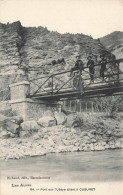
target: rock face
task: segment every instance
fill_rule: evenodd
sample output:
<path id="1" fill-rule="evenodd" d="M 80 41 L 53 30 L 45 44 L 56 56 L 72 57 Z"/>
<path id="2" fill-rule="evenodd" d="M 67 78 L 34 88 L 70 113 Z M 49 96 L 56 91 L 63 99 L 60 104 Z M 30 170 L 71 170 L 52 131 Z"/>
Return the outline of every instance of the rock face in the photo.
<path id="1" fill-rule="evenodd" d="M 106 49 L 115 55 L 117 59 L 122 58 L 123 58 L 123 32 L 117 31 L 114 32 L 108 35 L 101 38 L 100 37 L 100 42 L 104 45 Z"/>
<path id="2" fill-rule="evenodd" d="M 1 57 L 0 65 L 1 69 L 4 69 L 4 71 L 10 70 L 11 72 L 16 69 L 17 69 L 21 62 L 21 57 L 19 52 L 23 43 L 23 39 L 21 35 L 22 35 L 22 27 L 19 21 L 14 23 L 5 25 L 0 23 L 0 59 Z"/>
<path id="3" fill-rule="evenodd" d="M 18 68 L 23 67 L 28 67 L 29 72 L 28 73 L 30 79 L 40 75 L 49 73 L 62 71 L 65 70 L 69 70 L 75 63 L 76 59 L 75 57 L 79 54 L 86 65 L 88 55 L 93 55 L 93 59 L 96 61 L 100 55 L 105 51 L 106 53 L 105 47 L 101 44 L 99 40 L 93 39 L 92 37 L 82 34 L 73 34 L 65 33 L 67 34 L 62 34 L 55 32 L 48 31 L 47 28 L 40 27 L 36 28 L 37 27 L 32 27 L 26 28 L 22 26 L 20 22 L 15 22 L 11 24 L 4 24 L 0 23 L 0 65 L 1 73 L 4 75 L 0 77 L 0 83 L 1 87 L 8 87 L 8 84 L 14 82 L 17 76 L 18 72 Z M 10 73 L 10 75 L 7 74 Z"/>

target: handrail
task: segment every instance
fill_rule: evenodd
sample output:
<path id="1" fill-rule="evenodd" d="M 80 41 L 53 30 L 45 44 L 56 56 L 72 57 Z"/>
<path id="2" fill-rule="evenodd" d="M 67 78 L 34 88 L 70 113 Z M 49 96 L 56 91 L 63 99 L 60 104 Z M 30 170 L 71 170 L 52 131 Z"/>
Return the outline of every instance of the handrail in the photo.
<path id="1" fill-rule="evenodd" d="M 72 70 L 67 70 L 69 71 L 65 71 L 57 73 L 50 74 L 46 76 L 33 79 L 29 80 L 30 82 L 34 80 L 42 79 L 54 76 L 63 74 L 68 73 L 72 72 L 70 71 Z M 118 63 L 123 62 L 123 59 L 119 59 L 117 60 L 107 61 L 107 65 L 109 63 L 115 62 Z M 94 67 L 97 67 L 102 65 L 100 62 L 99 64 L 95 64 Z M 84 67 L 84 69 L 88 69 L 88 67 Z"/>
<path id="2" fill-rule="evenodd" d="M 50 89 L 50 94 L 51 96 L 58 93 L 61 89 L 66 89 L 65 85 L 69 86 L 68 82 L 69 84 L 70 82 L 70 87 L 71 85 L 70 81 L 73 79 L 74 75 L 74 73 L 72 76 L 68 76 L 71 78 L 67 78 L 67 80 L 68 81 L 59 79 L 55 76 L 61 75 L 67 73 L 71 73 L 71 70 L 67 70 L 69 71 L 65 71 L 58 73 L 51 74 L 43 77 L 37 78 L 30 80 L 30 85 L 31 83 L 31 82 L 38 87 L 33 93 L 34 96 L 35 94 L 40 91 L 38 90 L 42 90 L 46 92 L 48 91 L 44 89 L 47 85 L 46 84 L 49 80 L 51 83 Z M 111 68 L 113 66 L 108 66 L 106 70 L 107 72 L 107 74 L 105 74 L 105 78 L 108 78 L 109 76 L 109 81 L 105 80 L 106 83 L 113 82 L 118 82 L 122 79 L 119 77 L 122 73 L 123 74 L 123 72 L 120 71 L 119 67 L 119 63 L 122 62 L 123 62 L 123 59 L 118 59 L 120 60 L 116 60 L 108 61 L 107 64 L 114 62 L 118 64 L 116 65 L 117 71 L 113 72 Z M 81 93 L 83 93 L 83 89 L 87 88 L 90 83 L 89 84 L 85 82 L 84 84 L 83 80 L 84 81 L 90 80 L 90 77 L 83 78 L 83 75 L 81 70 L 77 70 L 73 72 L 77 73 L 75 72 L 79 73 L 79 79 L 78 83 L 76 87 L 77 87 L 76 89 L 81 91 Z M 37 83 L 33 82 L 39 79 L 45 79 L 39 84 L 35 84 Z M 58 83 L 58 87 L 59 88 L 53 88 L 56 87 L 57 85 L 56 81 L 55 83 L 54 80 L 55 79 L 63 83 L 61 84 Z M 89 75 L 92 74 L 85 70 L 89 67 L 84 67 L 85 72 L 89 74 Z M 100 74 L 98 77 L 98 75 L 93 78 L 95 79 L 101 78 Z M 99 66 L 102 65 L 101 62 L 100 64 L 96 64 L 95 66 Z M 96 84 L 102 83 L 97 81 Z M 114 76 L 117 76 L 115 80 Z M 109 69 L 111 69 L 110 73 L 109 70 Z M 98 71 L 100 70 L 96 70 L 94 71 Z M 81 79 L 82 81 L 83 83 L 81 83 Z M 53 90 L 56 89 L 58 90 Z M 51 78 L 51 81 L 50 80 Z M 55 85 L 56 83 L 56 86 Z"/>
<path id="3" fill-rule="evenodd" d="M 33 95 L 35 95 L 44 84 L 53 76 L 49 76 L 51 77 L 48 77 L 47 81 L 46 79 L 45 81 L 35 92 Z"/>

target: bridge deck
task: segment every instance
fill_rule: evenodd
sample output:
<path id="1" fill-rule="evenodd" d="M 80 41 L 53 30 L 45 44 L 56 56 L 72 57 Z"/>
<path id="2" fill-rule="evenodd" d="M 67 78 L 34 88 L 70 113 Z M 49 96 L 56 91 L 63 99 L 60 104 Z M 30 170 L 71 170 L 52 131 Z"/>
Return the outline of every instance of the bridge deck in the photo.
<path id="1" fill-rule="evenodd" d="M 105 83 L 97 86 L 96 84 L 93 84 L 87 87 L 86 88 L 83 92 L 81 92 L 78 90 L 70 88 L 63 89 L 58 92 L 57 93 L 57 89 L 56 91 L 55 89 L 53 94 L 49 87 L 45 90 L 48 90 L 45 92 L 37 93 L 34 95 L 35 94 L 31 94 L 27 97 L 32 97 L 36 99 L 58 100 L 66 98 L 70 99 L 73 98 L 89 98 L 93 97 L 106 96 L 123 94 L 123 82 L 119 82 L 121 83 L 111 83 L 109 84 Z"/>

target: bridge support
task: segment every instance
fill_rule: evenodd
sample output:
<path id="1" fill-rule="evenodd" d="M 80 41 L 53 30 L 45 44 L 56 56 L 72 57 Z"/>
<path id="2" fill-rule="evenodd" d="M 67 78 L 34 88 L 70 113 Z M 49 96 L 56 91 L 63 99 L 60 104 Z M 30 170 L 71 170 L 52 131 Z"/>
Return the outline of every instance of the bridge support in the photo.
<path id="1" fill-rule="evenodd" d="M 23 117 L 23 119 L 26 120 L 36 120 L 40 118 L 43 114 L 44 112 L 48 110 L 53 111 L 61 111 L 61 104 L 59 102 L 47 101 L 36 100 L 31 98 L 26 98 L 30 91 L 30 85 L 28 81 L 24 81 L 16 83 L 10 85 L 10 90 L 11 98 L 10 103 L 12 107 L 13 112 L 14 112 L 18 115 L 24 116 Z"/>

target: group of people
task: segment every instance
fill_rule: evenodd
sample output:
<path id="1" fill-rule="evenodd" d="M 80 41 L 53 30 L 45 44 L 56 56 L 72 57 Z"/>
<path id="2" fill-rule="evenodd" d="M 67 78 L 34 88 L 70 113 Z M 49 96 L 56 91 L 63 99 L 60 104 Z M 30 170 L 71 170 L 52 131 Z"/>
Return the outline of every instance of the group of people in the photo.
<path id="1" fill-rule="evenodd" d="M 92 60 L 92 56 L 88 56 L 87 58 L 88 62 L 87 60 L 87 66 L 89 69 L 90 79 L 90 83 L 94 83 L 94 76 L 95 70 L 94 68 L 95 64 L 93 58 Z M 100 56 L 101 60 L 99 62 L 100 66 L 101 64 L 100 72 L 100 76 L 102 79 L 103 80 L 104 80 L 106 68 L 107 61 L 104 55 L 102 55 Z M 82 60 L 81 61 L 80 56 L 76 56 L 76 60 L 77 58 L 75 65 L 71 70 L 71 75 L 74 71 L 79 70 L 80 70 L 81 73 L 84 69 L 84 64 Z"/>

